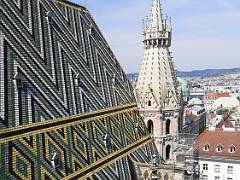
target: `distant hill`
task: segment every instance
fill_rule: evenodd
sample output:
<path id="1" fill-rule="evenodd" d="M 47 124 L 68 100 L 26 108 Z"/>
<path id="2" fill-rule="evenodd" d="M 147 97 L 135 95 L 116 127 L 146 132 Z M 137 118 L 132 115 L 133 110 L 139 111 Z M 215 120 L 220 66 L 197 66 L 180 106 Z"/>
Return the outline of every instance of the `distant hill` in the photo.
<path id="1" fill-rule="evenodd" d="M 131 74 L 127 74 L 128 78 L 131 80 L 136 80 L 137 79 L 139 74 L 137 73 L 129 73 Z"/>
<path id="2" fill-rule="evenodd" d="M 202 77 L 217 76 L 226 74 L 237 73 L 239 72 L 240 74 L 240 68 L 232 68 L 230 69 L 208 69 L 202 70 L 186 71 L 179 71 L 177 72 L 177 76 L 182 77 Z M 133 80 L 137 78 L 138 77 L 138 73 L 131 73 L 127 75 L 130 80 Z"/>
<path id="3" fill-rule="evenodd" d="M 202 77 L 217 76 L 227 74 L 235 73 L 240 72 L 240 68 L 232 68 L 230 69 L 209 69 L 201 70 L 187 71 L 189 72 L 183 71 L 178 71 L 177 74 L 179 77 Z"/>

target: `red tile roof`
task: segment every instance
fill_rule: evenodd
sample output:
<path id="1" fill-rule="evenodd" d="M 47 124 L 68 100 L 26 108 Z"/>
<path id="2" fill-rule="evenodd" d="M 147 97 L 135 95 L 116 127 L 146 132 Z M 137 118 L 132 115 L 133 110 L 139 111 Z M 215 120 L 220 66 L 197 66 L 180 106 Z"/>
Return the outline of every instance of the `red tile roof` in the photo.
<path id="1" fill-rule="evenodd" d="M 230 117 L 224 117 L 216 127 L 217 128 L 223 128 L 224 125 L 226 128 L 234 128 L 234 127 L 230 120 L 232 118 Z"/>
<path id="2" fill-rule="evenodd" d="M 205 94 L 204 99 L 205 100 L 215 100 L 221 97 L 229 97 L 230 96 L 229 93 L 211 93 L 209 94 Z"/>
<path id="3" fill-rule="evenodd" d="M 209 157 L 214 156 L 228 158 L 240 158 L 240 132 L 231 132 L 225 131 L 221 129 L 218 129 L 214 131 L 205 130 L 202 134 L 200 134 L 197 140 L 197 152 L 200 157 Z M 229 153 L 229 146 L 230 146 L 233 145 L 237 148 L 236 149 L 235 153 Z M 217 152 L 216 149 L 219 144 L 222 145 L 223 149 L 223 151 L 221 152 Z M 209 151 L 205 151 L 203 150 L 205 145 L 209 145 L 210 146 Z"/>

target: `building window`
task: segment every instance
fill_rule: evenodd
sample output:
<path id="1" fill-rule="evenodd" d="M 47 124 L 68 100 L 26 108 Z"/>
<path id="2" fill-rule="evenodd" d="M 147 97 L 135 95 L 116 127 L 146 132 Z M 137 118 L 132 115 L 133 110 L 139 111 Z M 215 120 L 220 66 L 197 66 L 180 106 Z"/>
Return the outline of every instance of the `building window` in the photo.
<path id="1" fill-rule="evenodd" d="M 203 150 L 205 151 L 209 151 L 210 147 L 209 144 L 205 144 L 207 145 L 204 145 Z"/>
<path id="2" fill-rule="evenodd" d="M 202 178 L 202 180 L 208 180 L 208 175 L 203 175 Z"/>
<path id="3" fill-rule="evenodd" d="M 232 145 L 230 146 L 229 147 L 229 153 L 235 153 L 236 149 L 237 148 L 233 145 Z"/>
<path id="4" fill-rule="evenodd" d="M 220 165 L 215 165 L 215 172 L 218 172 L 216 173 L 220 172 Z"/>
<path id="5" fill-rule="evenodd" d="M 220 177 L 219 176 L 215 176 L 214 180 L 220 180 Z"/>
<path id="6" fill-rule="evenodd" d="M 227 169 L 228 174 L 233 174 L 233 166 L 228 166 L 228 171 Z"/>
<path id="7" fill-rule="evenodd" d="M 217 152 L 222 152 L 223 150 L 223 149 L 222 145 L 219 144 L 216 149 Z"/>
<path id="8" fill-rule="evenodd" d="M 208 164 L 203 164 L 203 170 L 207 171 L 208 169 Z"/>

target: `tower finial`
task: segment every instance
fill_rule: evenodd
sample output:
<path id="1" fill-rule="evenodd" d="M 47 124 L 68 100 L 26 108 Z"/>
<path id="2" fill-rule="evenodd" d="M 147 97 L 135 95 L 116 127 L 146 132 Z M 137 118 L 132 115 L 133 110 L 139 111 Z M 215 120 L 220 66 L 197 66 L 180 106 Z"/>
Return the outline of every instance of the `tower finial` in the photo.
<path id="1" fill-rule="evenodd" d="M 163 30 L 163 23 L 162 12 L 160 0 L 152 0 L 152 11 L 150 23 L 150 27 L 151 31 L 154 31 L 159 30 L 159 31 Z"/>

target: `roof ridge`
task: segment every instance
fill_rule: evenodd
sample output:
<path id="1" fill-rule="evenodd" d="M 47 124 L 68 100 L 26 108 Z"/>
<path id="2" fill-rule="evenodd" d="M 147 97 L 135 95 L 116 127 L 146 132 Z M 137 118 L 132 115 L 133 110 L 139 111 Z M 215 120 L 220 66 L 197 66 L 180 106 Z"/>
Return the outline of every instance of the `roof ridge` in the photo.
<path id="1" fill-rule="evenodd" d="M 61 3 L 69 5 L 74 7 L 75 8 L 80 8 L 86 10 L 87 10 L 86 7 L 83 6 L 68 0 L 50 0 L 52 1 Z"/>

